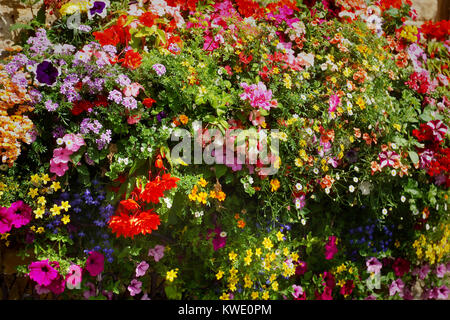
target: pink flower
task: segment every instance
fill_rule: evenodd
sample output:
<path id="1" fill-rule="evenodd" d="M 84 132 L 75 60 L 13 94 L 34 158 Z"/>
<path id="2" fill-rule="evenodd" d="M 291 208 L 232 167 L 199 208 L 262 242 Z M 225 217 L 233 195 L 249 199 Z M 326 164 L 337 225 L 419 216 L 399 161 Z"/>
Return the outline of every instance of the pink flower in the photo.
<path id="1" fill-rule="evenodd" d="M 389 289 L 389 294 L 390 296 L 394 296 L 397 293 L 399 293 L 400 297 L 403 297 L 404 284 L 402 280 L 400 279 L 396 279 L 398 280 L 393 281 L 390 286 Z"/>
<path id="2" fill-rule="evenodd" d="M 302 287 L 294 284 L 292 287 L 294 291 L 292 294 L 296 300 L 298 300 L 302 299 L 305 295 L 305 293 Z"/>
<path id="3" fill-rule="evenodd" d="M 131 125 L 131 124 L 135 124 L 139 122 L 141 118 L 139 115 L 132 115 L 127 118 L 127 123 Z"/>
<path id="4" fill-rule="evenodd" d="M 330 236 L 328 241 L 326 245 L 325 246 L 325 259 L 329 260 L 333 258 L 334 256 L 338 251 L 336 244 L 336 236 Z"/>
<path id="5" fill-rule="evenodd" d="M 63 138 L 63 140 L 66 146 L 66 150 L 67 149 L 73 152 L 74 152 L 78 151 L 81 146 L 85 145 L 85 141 L 84 140 L 80 134 L 66 134 Z"/>
<path id="6" fill-rule="evenodd" d="M 449 295 L 450 291 L 447 287 L 448 286 L 442 285 L 441 287 L 437 287 L 433 289 L 434 296 L 436 299 L 443 300 L 447 300 Z"/>
<path id="7" fill-rule="evenodd" d="M 64 277 L 60 275 L 58 275 L 57 278 L 53 279 L 48 288 L 51 292 L 57 295 L 58 295 L 64 292 L 66 284 L 66 281 Z"/>
<path id="8" fill-rule="evenodd" d="M 370 274 L 371 273 L 379 274 L 382 267 L 382 265 L 380 261 L 374 257 L 373 257 L 366 261 L 367 270 Z"/>
<path id="9" fill-rule="evenodd" d="M 149 264 L 145 261 L 143 261 L 139 263 L 139 264 L 136 268 L 136 277 L 144 276 L 149 267 Z"/>
<path id="10" fill-rule="evenodd" d="M 140 293 L 141 292 L 142 282 L 139 281 L 135 279 L 133 279 L 128 287 L 128 289 L 130 293 L 131 296 L 133 296 Z"/>
<path id="11" fill-rule="evenodd" d="M 441 264 L 437 266 L 435 270 L 435 273 L 438 278 L 443 278 L 445 275 L 447 271 L 446 265 L 445 264 Z"/>
<path id="12" fill-rule="evenodd" d="M 149 249 L 148 255 L 153 257 L 157 263 L 162 257 L 163 259 L 165 247 L 161 245 L 157 245 L 153 248 Z"/>
<path id="13" fill-rule="evenodd" d="M 210 239 L 211 236 L 209 236 L 213 233 L 215 234 L 212 240 L 213 247 L 214 251 L 216 251 L 226 245 L 226 240 L 227 238 L 224 232 L 223 234 L 222 231 L 220 227 L 216 227 L 214 230 L 210 229 L 208 231 L 207 239 Z"/>
<path id="14" fill-rule="evenodd" d="M 307 269 L 307 263 L 299 260 L 298 262 L 297 260 L 297 264 L 295 272 L 296 275 L 302 275 L 306 273 Z"/>
<path id="15" fill-rule="evenodd" d="M 427 126 L 431 128 L 432 129 L 432 133 L 435 141 L 438 142 L 442 141 L 447 131 L 447 128 L 441 120 L 432 120 L 427 123 Z"/>
<path id="16" fill-rule="evenodd" d="M 399 155 L 395 152 L 391 151 L 384 151 L 379 154 L 380 166 L 382 168 L 386 166 L 392 166 L 396 163 L 394 162 L 399 159 Z"/>
<path id="17" fill-rule="evenodd" d="M 12 223 L 15 228 L 19 228 L 22 226 L 26 225 L 31 221 L 32 217 L 32 208 L 28 205 L 23 202 L 24 201 L 19 200 L 11 204 L 11 205 L 8 209 L 9 212 L 13 219 Z"/>
<path id="18" fill-rule="evenodd" d="M 135 82 L 128 85 L 123 89 L 123 94 L 127 97 L 134 96 L 132 97 L 137 97 L 139 94 L 139 90 L 142 89 L 144 90 L 144 88 L 138 83 Z"/>
<path id="19" fill-rule="evenodd" d="M 328 110 L 329 114 L 336 112 L 337 108 L 340 104 L 341 103 L 340 98 L 338 95 L 331 95 L 329 99 L 329 108 Z"/>
<path id="20" fill-rule="evenodd" d="M 62 162 L 56 163 L 53 158 L 50 162 L 50 172 L 53 173 L 54 173 L 60 177 L 63 176 L 68 169 L 68 167 L 67 163 Z"/>
<path id="21" fill-rule="evenodd" d="M 149 297 L 147 292 L 144 292 L 143 297 L 142 295 L 141 300 L 151 300 L 150 297 Z"/>
<path id="22" fill-rule="evenodd" d="M 84 291 L 83 296 L 85 299 L 89 299 L 92 296 L 96 296 L 96 288 L 94 284 L 90 282 L 87 282 L 86 285 L 88 288 L 88 290 Z"/>
<path id="23" fill-rule="evenodd" d="M 82 280 L 82 268 L 77 265 L 73 264 L 69 267 L 69 271 L 66 277 L 66 285 L 68 289 L 80 288 L 80 284 Z"/>
<path id="24" fill-rule="evenodd" d="M 253 110 L 252 112 L 251 110 L 249 117 L 249 121 L 251 121 L 254 126 L 263 125 L 261 124 L 265 122 L 265 117 L 261 115 L 259 110 Z"/>
<path id="25" fill-rule="evenodd" d="M 0 207 L 0 234 L 2 234 L 6 233 L 10 231 L 12 227 L 12 225 L 14 218 L 11 214 L 7 207 Z"/>
<path id="26" fill-rule="evenodd" d="M 260 82 L 257 85 L 253 84 L 249 86 L 245 81 L 239 85 L 244 89 L 244 93 L 240 94 L 240 98 L 243 100 L 249 100 L 251 106 L 255 108 L 262 108 L 266 110 L 270 110 L 270 108 L 275 108 L 277 105 L 277 101 L 272 99 L 272 91 L 267 89 L 264 83 Z"/>
<path id="27" fill-rule="evenodd" d="M 104 269 L 104 255 L 96 251 L 91 251 L 89 256 L 86 262 L 86 269 L 89 273 L 90 275 L 94 277 L 101 273 Z"/>
<path id="28" fill-rule="evenodd" d="M 60 162 L 66 163 L 70 161 L 70 155 L 74 154 L 73 153 L 73 152 L 67 149 L 63 148 L 58 148 L 53 150 L 53 161 L 56 163 L 62 163 Z"/>
<path id="29" fill-rule="evenodd" d="M 50 293 L 50 290 L 47 288 L 49 287 L 43 286 L 36 284 L 35 286 L 35 290 L 38 295 L 46 294 Z"/>
<path id="30" fill-rule="evenodd" d="M 30 278 L 36 282 L 41 286 L 49 286 L 52 280 L 56 279 L 58 275 L 58 271 L 51 266 L 48 259 L 46 260 L 32 262 L 29 266 L 29 270 L 30 270 L 29 274 Z"/>

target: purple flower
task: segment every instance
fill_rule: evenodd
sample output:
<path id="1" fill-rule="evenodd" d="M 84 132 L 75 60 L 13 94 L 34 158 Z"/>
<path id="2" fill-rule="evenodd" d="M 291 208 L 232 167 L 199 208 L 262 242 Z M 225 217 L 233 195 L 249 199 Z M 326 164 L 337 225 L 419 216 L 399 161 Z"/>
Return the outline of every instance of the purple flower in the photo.
<path id="1" fill-rule="evenodd" d="M 382 265 L 380 261 L 377 258 L 373 257 L 366 261 L 367 270 L 370 274 L 371 273 L 379 274 L 382 267 Z"/>
<path id="2" fill-rule="evenodd" d="M 435 270 L 435 273 L 438 278 L 443 278 L 445 275 L 447 271 L 446 265 L 445 264 L 441 264 L 437 266 Z"/>
<path id="3" fill-rule="evenodd" d="M 302 287 L 298 285 L 294 285 L 296 284 L 292 285 L 292 287 L 294 291 L 292 294 L 294 297 L 295 298 L 299 298 L 303 293 L 304 292 Z"/>
<path id="4" fill-rule="evenodd" d="M 162 112 L 158 113 L 157 118 L 158 122 L 161 122 L 162 119 L 167 117 L 166 113 L 164 111 L 160 111 Z"/>
<path id="5" fill-rule="evenodd" d="M 93 29 L 90 26 L 86 25 L 80 25 L 78 28 L 79 31 L 84 32 L 89 32 Z"/>
<path id="6" fill-rule="evenodd" d="M 439 287 L 434 288 L 433 291 L 435 299 L 443 300 L 447 300 L 450 292 L 450 289 L 446 287 L 448 286 L 442 285 L 442 286 L 438 288 Z"/>
<path id="7" fill-rule="evenodd" d="M 136 268 L 136 277 L 144 276 L 149 267 L 149 264 L 145 261 L 143 261 L 139 263 L 139 264 Z"/>
<path id="8" fill-rule="evenodd" d="M 149 249 L 148 255 L 153 257 L 157 263 L 162 257 L 163 259 L 165 247 L 161 245 L 157 245 L 153 248 Z"/>
<path id="9" fill-rule="evenodd" d="M 425 264 L 425 265 L 421 267 L 418 271 L 419 278 L 422 280 L 423 280 L 427 277 L 430 270 L 430 268 L 428 264 Z"/>
<path id="10" fill-rule="evenodd" d="M 222 232 L 221 228 L 217 227 L 213 230 L 208 230 L 208 234 L 207 239 L 209 239 L 211 233 L 215 233 L 215 235 L 212 240 L 213 247 L 214 251 L 216 251 L 226 245 L 226 241 L 227 237 L 225 232 Z"/>
<path id="11" fill-rule="evenodd" d="M 91 19 L 96 15 L 98 15 L 103 18 L 106 16 L 106 12 L 107 12 L 106 8 L 110 5 L 109 0 L 103 0 L 99 1 L 93 1 L 91 6 L 88 11 L 88 15 L 89 19 Z"/>
<path id="12" fill-rule="evenodd" d="M 39 90 L 32 88 L 29 92 L 30 98 L 32 99 L 32 103 L 35 104 L 39 103 L 42 99 L 42 95 Z"/>
<path id="13" fill-rule="evenodd" d="M 403 297 L 404 284 L 402 280 L 400 278 L 394 281 L 393 281 L 389 287 L 389 295 L 391 296 L 393 296 L 397 293 L 399 293 L 400 297 Z"/>
<path id="14" fill-rule="evenodd" d="M 24 201 L 19 200 L 11 204 L 11 205 L 8 209 L 11 215 L 14 219 L 13 221 L 13 225 L 15 228 L 19 228 L 27 224 L 31 221 L 32 215 L 31 216 L 32 210 L 32 208 L 28 205 L 23 202 Z"/>
<path id="15" fill-rule="evenodd" d="M 59 106 L 57 102 L 53 103 L 52 100 L 48 100 L 45 102 L 45 106 L 48 111 L 51 112 L 55 111 Z"/>
<path id="16" fill-rule="evenodd" d="M 28 85 L 28 81 L 26 78 L 26 74 L 22 72 L 17 72 L 12 76 L 11 81 L 15 84 L 20 87 L 26 88 Z"/>
<path id="17" fill-rule="evenodd" d="M 127 97 L 123 99 L 122 103 L 127 109 L 132 110 L 137 108 L 137 102 L 135 98 L 131 97 Z"/>
<path id="18" fill-rule="evenodd" d="M 86 285 L 88 288 L 88 290 L 84 291 L 83 295 L 85 299 L 89 299 L 92 296 L 96 296 L 96 289 L 94 284 L 90 282 L 87 282 Z"/>
<path id="19" fill-rule="evenodd" d="M 53 65 L 50 61 L 45 60 L 36 66 L 36 80 L 41 84 L 45 84 L 51 86 L 56 82 L 56 78 L 58 77 L 59 73 L 58 69 L 55 67 Z"/>
<path id="20" fill-rule="evenodd" d="M 115 79 L 116 83 L 123 87 L 123 86 L 127 86 L 131 84 L 131 80 L 126 75 L 122 74 L 121 74 Z"/>
<path id="21" fill-rule="evenodd" d="M 128 289 L 130 293 L 131 296 L 133 296 L 140 293 L 141 292 L 142 282 L 139 281 L 135 279 L 133 279 L 128 287 Z"/>
<path id="22" fill-rule="evenodd" d="M 34 52 L 32 56 L 42 56 L 47 49 L 52 45 L 50 41 L 49 41 L 47 37 L 46 30 L 42 28 L 41 28 L 36 31 L 36 35 L 35 37 L 31 37 L 27 40 L 27 44 L 31 44 L 30 50 Z"/>
<path id="23" fill-rule="evenodd" d="M 151 67 L 154 69 L 158 76 L 163 76 L 161 75 L 165 74 L 166 70 L 165 66 L 161 64 L 155 64 Z"/>
<path id="24" fill-rule="evenodd" d="M 120 91 L 116 90 L 112 90 L 109 94 L 108 96 L 108 100 L 111 100 L 118 104 L 122 103 L 122 93 Z"/>

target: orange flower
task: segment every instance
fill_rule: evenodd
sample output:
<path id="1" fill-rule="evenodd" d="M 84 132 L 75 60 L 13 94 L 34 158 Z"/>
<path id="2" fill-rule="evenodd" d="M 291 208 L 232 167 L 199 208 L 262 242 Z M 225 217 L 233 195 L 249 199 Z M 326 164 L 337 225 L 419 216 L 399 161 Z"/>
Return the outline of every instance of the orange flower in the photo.
<path id="1" fill-rule="evenodd" d="M 244 220 L 239 220 L 237 223 L 238 227 L 242 229 L 244 228 L 246 224 Z"/>
<path id="2" fill-rule="evenodd" d="M 182 114 L 184 115 L 180 115 L 179 117 L 179 121 L 180 120 L 183 125 L 184 123 L 184 125 L 188 123 L 189 119 L 186 115 Z"/>
<path id="3" fill-rule="evenodd" d="M 361 130 L 358 128 L 354 128 L 354 134 L 356 138 L 360 138 L 361 136 Z"/>
<path id="4" fill-rule="evenodd" d="M 371 174 L 372 176 L 375 172 L 380 171 L 381 173 L 381 169 L 378 163 L 379 162 L 373 161 L 371 163 Z"/>
<path id="5" fill-rule="evenodd" d="M 143 103 L 146 108 L 150 108 L 156 101 L 154 99 L 150 98 L 145 98 L 142 103 Z"/>
<path id="6" fill-rule="evenodd" d="M 129 68 L 134 70 L 140 66 L 142 62 L 142 57 L 139 53 L 134 51 L 135 50 L 128 50 L 126 53 L 124 58 L 120 60 L 124 62 L 122 62 L 122 66 Z"/>

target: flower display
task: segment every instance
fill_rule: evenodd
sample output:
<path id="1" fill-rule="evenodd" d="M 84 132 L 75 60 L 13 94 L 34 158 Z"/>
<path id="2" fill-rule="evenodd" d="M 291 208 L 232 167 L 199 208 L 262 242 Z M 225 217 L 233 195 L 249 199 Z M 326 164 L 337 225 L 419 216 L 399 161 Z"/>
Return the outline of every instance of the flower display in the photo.
<path id="1" fill-rule="evenodd" d="M 0 246 L 32 260 L 16 267 L 18 275 L 30 281 L 33 299 L 156 300 L 160 299 L 283 300 L 374 300 L 449 299 L 448 281 L 450 249 L 449 202 L 450 171 L 449 122 L 450 114 L 448 21 L 417 22 L 410 1 L 328 1 L 170 0 L 126 1 L 111 0 L 47 0 L 14 46 L 5 49 L 0 59 Z"/>

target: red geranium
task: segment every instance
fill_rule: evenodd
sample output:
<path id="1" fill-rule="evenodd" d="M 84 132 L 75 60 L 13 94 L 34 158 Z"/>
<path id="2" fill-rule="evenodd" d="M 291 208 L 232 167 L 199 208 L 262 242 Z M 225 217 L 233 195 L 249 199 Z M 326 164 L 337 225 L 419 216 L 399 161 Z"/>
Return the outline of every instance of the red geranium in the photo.
<path id="1" fill-rule="evenodd" d="M 153 230 L 157 230 L 160 223 L 159 216 L 151 209 L 146 211 L 140 212 L 132 215 L 128 215 L 124 213 L 110 217 L 109 225 L 113 233 L 116 233 L 116 237 L 123 236 L 132 238 L 136 235 L 141 234 L 150 234 Z"/>
<path id="2" fill-rule="evenodd" d="M 128 50 L 126 53 L 124 58 L 122 60 L 121 58 L 122 66 L 135 70 L 133 69 L 135 69 L 139 67 L 142 62 L 142 57 L 139 53 L 134 51 L 135 50 Z"/>
<path id="3" fill-rule="evenodd" d="M 74 115 L 78 115 L 85 111 L 89 111 L 88 110 L 93 108 L 94 106 L 94 104 L 92 102 L 84 100 L 80 100 L 82 101 L 77 101 L 73 103 L 73 108 L 71 109 L 71 113 Z"/>
<path id="4" fill-rule="evenodd" d="M 157 16 L 150 12 L 145 12 L 139 17 L 139 21 L 144 25 L 148 27 L 152 27 L 154 25 L 154 21 L 157 17 Z"/>
<path id="5" fill-rule="evenodd" d="M 434 23 L 432 21 L 428 21 L 422 24 L 422 25 L 420 29 L 422 34 L 428 39 L 435 39 L 440 42 L 441 42 L 445 41 L 450 33 L 450 21 L 446 20 L 442 20 Z"/>
<path id="6" fill-rule="evenodd" d="M 130 27 L 125 25 L 127 18 L 123 15 L 117 20 L 116 24 L 103 31 L 92 32 L 95 38 L 102 46 L 106 45 L 110 45 L 117 46 L 119 43 L 124 45 L 128 44 L 131 37 L 130 32 L 129 34 Z"/>

